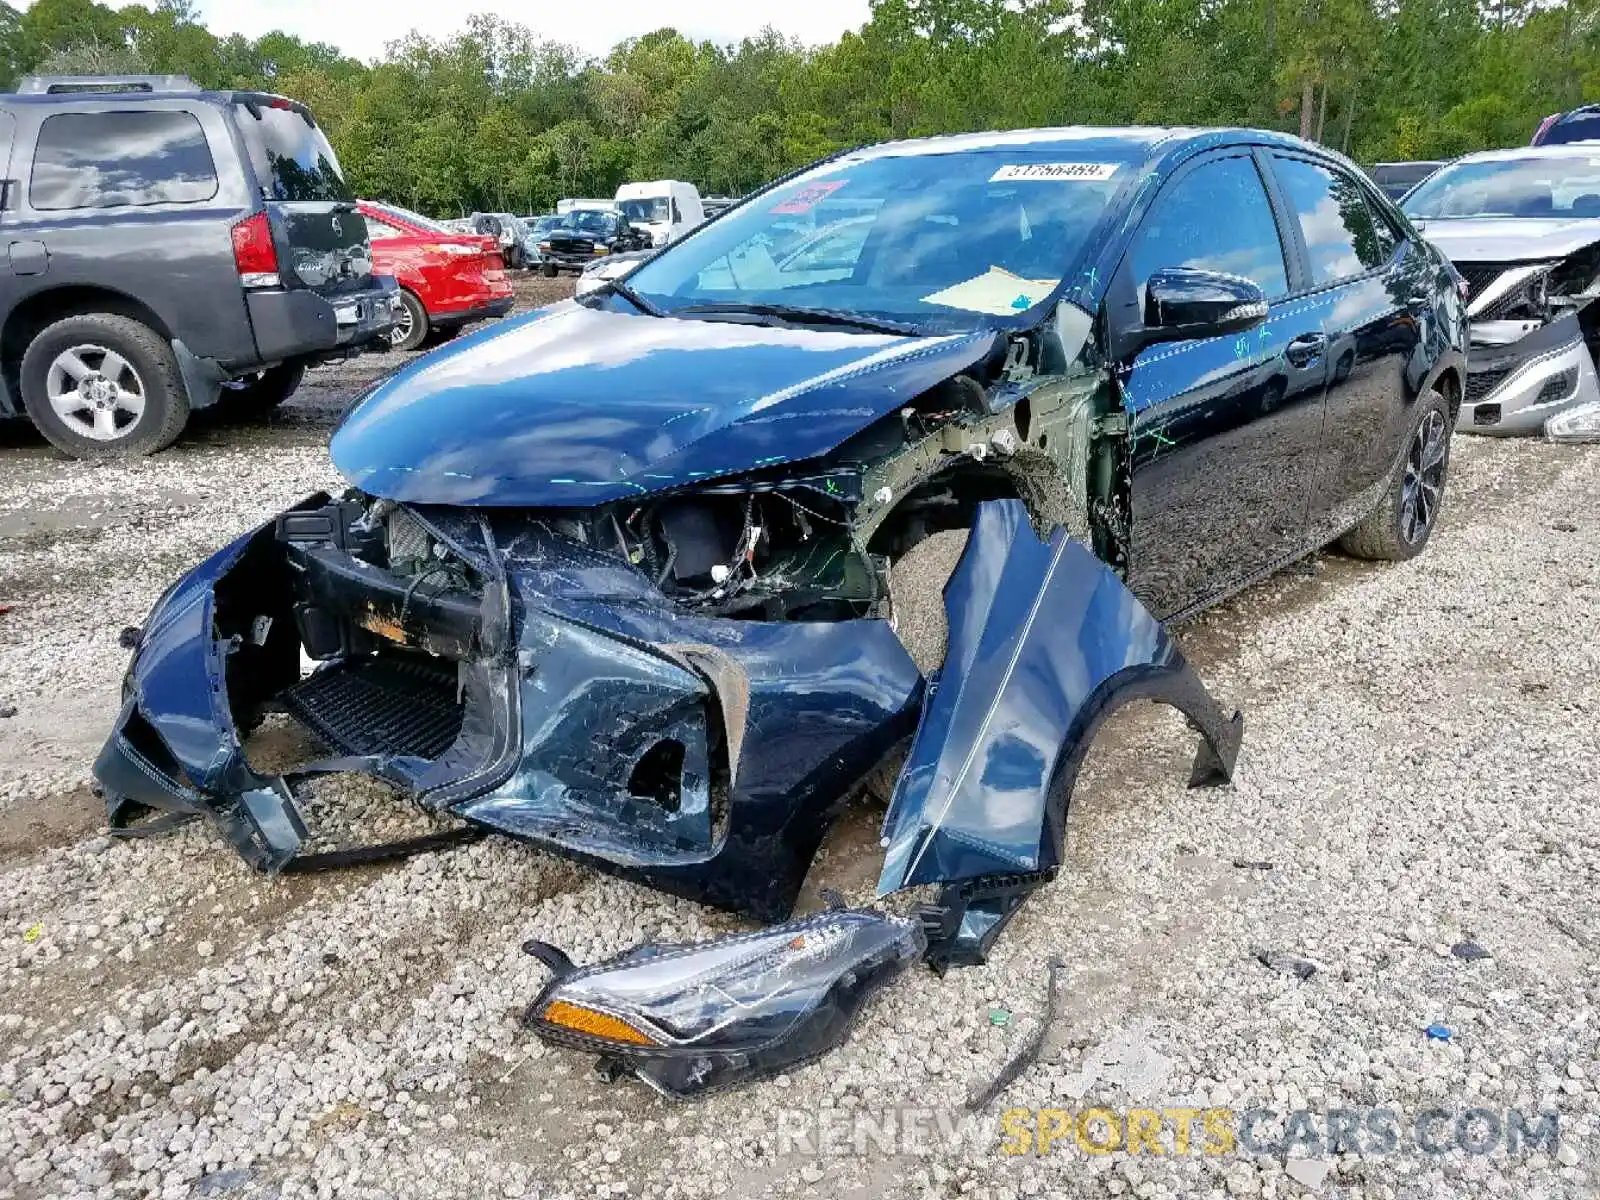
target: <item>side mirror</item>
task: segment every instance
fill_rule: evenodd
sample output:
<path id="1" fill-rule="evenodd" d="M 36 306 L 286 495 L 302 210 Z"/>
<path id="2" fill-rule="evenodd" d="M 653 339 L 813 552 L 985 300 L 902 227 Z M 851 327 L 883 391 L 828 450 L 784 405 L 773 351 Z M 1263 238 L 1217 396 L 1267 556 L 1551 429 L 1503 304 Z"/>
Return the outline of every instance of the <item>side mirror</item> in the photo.
<path id="1" fill-rule="evenodd" d="M 1221 336 L 1243 332 L 1261 323 L 1269 314 L 1269 305 L 1262 289 L 1250 279 L 1225 273 L 1187 268 L 1168 268 L 1154 272 L 1147 281 L 1140 344 Z"/>

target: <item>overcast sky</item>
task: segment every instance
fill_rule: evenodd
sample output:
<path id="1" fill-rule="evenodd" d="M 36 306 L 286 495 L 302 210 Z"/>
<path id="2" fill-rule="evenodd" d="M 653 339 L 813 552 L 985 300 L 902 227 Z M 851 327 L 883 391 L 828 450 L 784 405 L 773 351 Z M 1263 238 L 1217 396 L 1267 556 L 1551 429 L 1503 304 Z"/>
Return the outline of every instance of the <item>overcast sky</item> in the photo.
<path id="1" fill-rule="evenodd" d="M 380 55 L 385 44 L 414 29 L 431 36 L 446 36 L 460 28 L 469 12 L 492 12 L 530 27 L 541 38 L 575 45 L 588 54 L 602 54 L 622 39 L 670 25 L 694 40 L 735 42 L 769 25 L 810 45 L 832 41 L 847 29 L 859 28 L 868 18 L 868 0 L 802 0 L 783 4 L 772 0 L 307 0 L 199 0 L 204 22 L 218 36 L 237 32 L 253 37 L 278 28 L 307 40 L 333 43 L 346 53 L 365 60 Z"/>

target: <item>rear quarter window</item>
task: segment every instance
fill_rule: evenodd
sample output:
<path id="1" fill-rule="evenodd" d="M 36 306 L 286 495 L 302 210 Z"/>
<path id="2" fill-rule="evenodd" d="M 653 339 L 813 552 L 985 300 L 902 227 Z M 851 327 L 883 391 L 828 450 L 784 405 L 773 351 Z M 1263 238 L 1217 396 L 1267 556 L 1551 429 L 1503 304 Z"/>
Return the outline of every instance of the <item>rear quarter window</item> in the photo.
<path id="1" fill-rule="evenodd" d="M 43 211 L 200 202 L 215 197 L 219 188 L 215 165 L 201 125 L 192 113 L 173 111 L 70 112 L 47 117 L 40 126 L 29 182 L 29 202 L 34 209 Z"/>
<path id="2" fill-rule="evenodd" d="M 345 201 L 354 199 L 343 177 L 334 152 L 322 131 L 294 108 L 277 107 L 266 101 L 234 104 L 234 116 L 267 200 L 297 202 Z"/>

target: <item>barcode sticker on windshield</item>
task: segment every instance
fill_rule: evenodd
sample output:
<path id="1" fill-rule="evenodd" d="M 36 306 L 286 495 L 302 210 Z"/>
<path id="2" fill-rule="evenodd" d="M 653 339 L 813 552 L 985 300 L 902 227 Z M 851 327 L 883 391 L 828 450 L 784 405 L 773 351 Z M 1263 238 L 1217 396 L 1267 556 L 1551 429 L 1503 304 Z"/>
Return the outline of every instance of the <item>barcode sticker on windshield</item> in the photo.
<path id="1" fill-rule="evenodd" d="M 803 187 L 783 202 L 772 207 L 769 212 L 776 214 L 801 214 L 809 211 L 847 183 L 847 178 L 838 180 L 816 181 Z"/>
<path id="2" fill-rule="evenodd" d="M 1104 181 L 1110 179 L 1120 165 L 1111 163 L 1061 162 L 1057 163 L 1034 163 L 1005 165 L 996 170 L 989 182 L 1016 181 Z"/>

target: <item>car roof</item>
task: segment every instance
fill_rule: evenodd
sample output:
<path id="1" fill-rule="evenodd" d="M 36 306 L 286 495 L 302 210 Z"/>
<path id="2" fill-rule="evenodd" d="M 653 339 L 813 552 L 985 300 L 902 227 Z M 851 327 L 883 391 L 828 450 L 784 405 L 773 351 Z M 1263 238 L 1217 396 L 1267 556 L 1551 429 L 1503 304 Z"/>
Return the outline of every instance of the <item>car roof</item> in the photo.
<path id="1" fill-rule="evenodd" d="M 292 97 L 256 90 L 203 88 L 183 79 L 179 85 L 150 88 L 86 87 L 82 90 L 0 92 L 0 105 L 35 105 L 49 107 L 171 101 L 214 104 L 257 103 L 264 107 L 286 107 L 303 115 L 311 115 L 307 106 Z"/>
<path id="2" fill-rule="evenodd" d="M 1458 158 L 1448 165 L 1478 162 L 1573 158 L 1595 159 L 1600 156 L 1600 141 L 1590 141 L 1522 146 L 1505 149 L 1478 151 Z"/>
<path id="3" fill-rule="evenodd" d="M 1198 143 L 1207 145 L 1262 144 L 1315 151 L 1332 157 L 1340 157 L 1324 147 L 1314 145 L 1288 134 L 1257 129 L 1142 126 L 1068 126 L 944 135 L 886 142 L 847 152 L 842 157 L 859 160 L 878 157 L 945 154 L 1014 148 L 1038 150 L 1070 150 L 1076 153 L 1117 152 L 1120 158 L 1149 157 Z"/>

